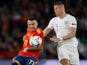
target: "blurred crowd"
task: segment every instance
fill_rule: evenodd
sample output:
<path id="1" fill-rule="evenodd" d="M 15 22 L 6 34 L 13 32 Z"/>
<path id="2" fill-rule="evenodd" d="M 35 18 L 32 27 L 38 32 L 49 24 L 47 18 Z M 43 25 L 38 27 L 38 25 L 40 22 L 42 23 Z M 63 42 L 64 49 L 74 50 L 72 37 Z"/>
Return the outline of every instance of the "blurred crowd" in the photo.
<path id="1" fill-rule="evenodd" d="M 48 25 L 50 19 L 55 16 L 53 9 L 53 2 L 54 2 L 59 0 L 0 0 L 0 59 L 11 59 L 16 55 L 17 55 L 18 52 L 21 48 L 23 43 L 22 39 L 24 35 L 26 32 L 27 26 L 27 22 L 28 18 L 30 15 L 34 15 L 36 16 L 40 27 L 43 29 Z M 77 18 L 78 24 L 77 34 L 76 35 L 79 41 L 79 45 L 78 47 L 80 55 L 80 59 L 87 59 L 87 52 L 86 54 L 87 50 L 87 0 L 62 0 L 64 3 L 66 7 L 66 11 L 70 14 L 71 14 Z M 56 43 L 50 42 L 49 39 L 50 36 L 55 36 L 54 30 L 52 33 L 45 38 L 45 46 L 44 50 L 41 55 L 40 58 L 54 59 L 58 59 L 57 58 L 56 45 L 57 47 Z"/>

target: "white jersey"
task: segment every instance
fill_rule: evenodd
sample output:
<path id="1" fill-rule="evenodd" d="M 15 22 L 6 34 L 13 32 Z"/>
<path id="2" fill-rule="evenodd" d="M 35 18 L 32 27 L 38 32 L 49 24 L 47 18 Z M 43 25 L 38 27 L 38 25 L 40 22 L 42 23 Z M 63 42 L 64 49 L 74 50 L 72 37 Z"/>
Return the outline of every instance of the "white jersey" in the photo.
<path id="1" fill-rule="evenodd" d="M 55 32 L 57 37 L 58 38 L 62 37 L 68 34 L 69 32 L 69 28 L 72 27 L 78 28 L 77 27 L 77 22 L 75 17 L 71 15 L 67 14 L 63 19 L 58 18 L 60 17 L 55 17 L 51 19 L 47 27 L 51 29 L 54 29 Z M 60 44 L 62 44 L 60 45 L 65 44 L 72 45 L 77 47 L 78 43 L 77 39 L 75 38 L 77 37 L 75 37 L 65 40 L 64 39 L 62 43 L 57 43 Z"/>

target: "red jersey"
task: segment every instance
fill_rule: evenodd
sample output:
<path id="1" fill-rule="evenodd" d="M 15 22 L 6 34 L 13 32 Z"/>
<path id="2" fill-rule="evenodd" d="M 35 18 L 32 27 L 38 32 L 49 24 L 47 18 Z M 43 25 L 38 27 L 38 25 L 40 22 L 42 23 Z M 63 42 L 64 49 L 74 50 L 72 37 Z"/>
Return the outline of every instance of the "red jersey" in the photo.
<path id="1" fill-rule="evenodd" d="M 27 57 L 32 56 L 36 58 L 38 61 L 39 54 L 40 56 L 40 51 L 30 51 L 26 53 L 22 51 L 27 47 L 31 47 L 29 42 L 31 37 L 33 36 L 37 36 L 36 35 L 41 37 L 42 39 L 42 47 L 44 44 L 44 37 L 42 29 L 37 27 L 35 31 L 31 31 L 28 29 L 26 34 L 25 37 L 24 43 L 23 46 L 18 55 Z"/>

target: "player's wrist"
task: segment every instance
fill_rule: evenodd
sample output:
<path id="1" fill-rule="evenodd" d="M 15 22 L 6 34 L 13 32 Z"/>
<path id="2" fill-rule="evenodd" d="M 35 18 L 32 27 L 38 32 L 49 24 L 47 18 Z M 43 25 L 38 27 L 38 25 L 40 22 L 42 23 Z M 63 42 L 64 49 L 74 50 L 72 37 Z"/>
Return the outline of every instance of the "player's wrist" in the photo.
<path id="1" fill-rule="evenodd" d="M 60 40 L 61 43 L 63 40 L 63 38 L 62 37 L 59 38 Z"/>
<path id="2" fill-rule="evenodd" d="M 28 47 L 24 49 L 23 52 L 27 53 L 29 50 L 29 48 Z"/>

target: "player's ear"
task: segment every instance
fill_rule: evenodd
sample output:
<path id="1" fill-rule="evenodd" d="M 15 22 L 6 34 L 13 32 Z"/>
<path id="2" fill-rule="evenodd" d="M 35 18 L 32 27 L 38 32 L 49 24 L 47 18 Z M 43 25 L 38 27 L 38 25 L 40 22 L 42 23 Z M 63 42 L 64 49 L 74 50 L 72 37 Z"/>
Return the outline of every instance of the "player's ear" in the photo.
<path id="1" fill-rule="evenodd" d="M 37 25 L 38 27 L 38 23 L 37 21 Z"/>
<path id="2" fill-rule="evenodd" d="M 36 20 L 36 24 L 38 27 L 38 22 Z"/>
<path id="3" fill-rule="evenodd" d="M 27 26 L 30 21 L 29 19 L 27 22 Z"/>

